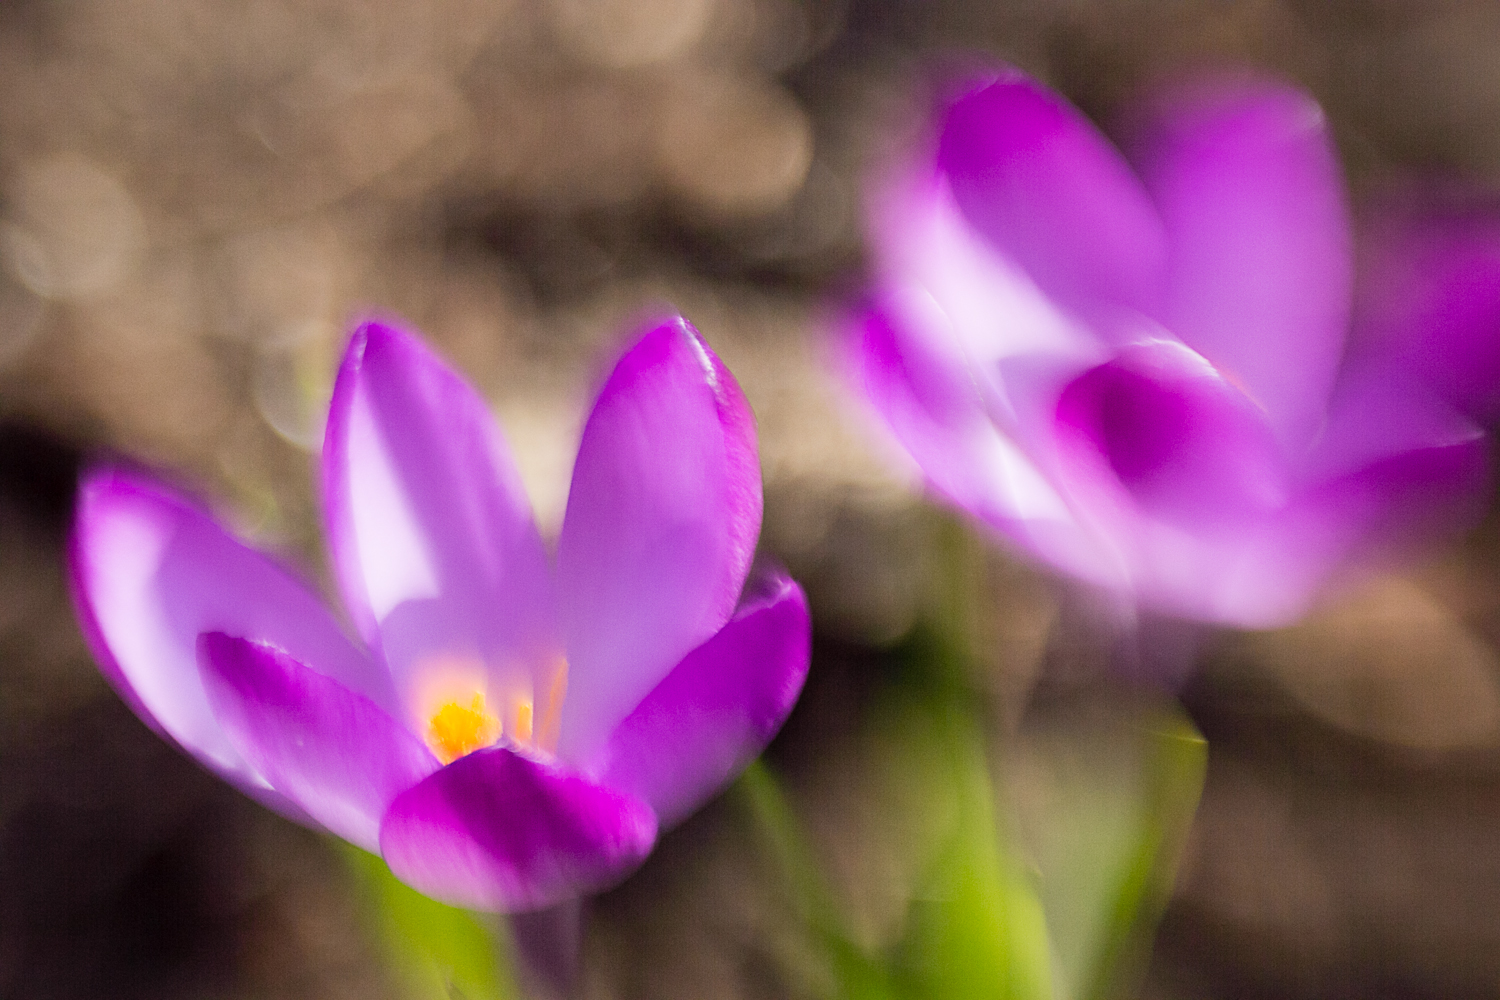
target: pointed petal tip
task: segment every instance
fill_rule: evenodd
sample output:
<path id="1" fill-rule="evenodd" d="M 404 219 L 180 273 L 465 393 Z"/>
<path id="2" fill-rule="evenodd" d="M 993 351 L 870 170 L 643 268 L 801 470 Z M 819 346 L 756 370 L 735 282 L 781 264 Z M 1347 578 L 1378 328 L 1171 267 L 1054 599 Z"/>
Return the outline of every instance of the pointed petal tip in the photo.
<path id="1" fill-rule="evenodd" d="M 351 327 L 351 342 L 367 343 L 371 341 L 379 342 L 422 339 L 413 326 L 388 316 L 380 315 L 370 315 L 359 318 Z"/>
<path id="2" fill-rule="evenodd" d="M 392 349 L 424 351 L 426 347 L 422 337 L 413 327 L 385 317 L 370 316 L 362 319 L 352 325 L 341 369 L 360 369 L 368 353 Z"/>
<path id="3" fill-rule="evenodd" d="M 966 222 L 998 252 L 1025 271 L 1049 297 L 1084 313 L 1123 307 L 1148 314 L 1155 308 L 1169 251 L 1159 216 L 1128 162 L 1091 121 L 1061 95 L 1020 72 L 1011 71 L 961 94 L 941 112 L 933 165 L 947 181 Z"/>
<path id="4" fill-rule="evenodd" d="M 800 584 L 778 563 L 757 561 L 750 571 L 736 615 L 740 615 L 750 608 L 789 599 L 799 601 L 806 608 L 806 596 Z"/>
<path id="5" fill-rule="evenodd" d="M 939 65 L 928 78 L 928 87 L 934 119 L 941 127 L 953 109 L 983 97 L 988 91 L 1012 87 L 1048 96 L 1051 92 L 1029 74 L 1010 63 L 997 61 L 985 56 L 965 57 Z"/>
<path id="6" fill-rule="evenodd" d="M 340 369 L 340 378 L 346 370 L 360 370 L 367 355 L 392 350 L 402 352 L 419 360 L 436 356 L 416 327 L 396 318 L 384 315 L 367 315 L 350 324 L 350 332 Z"/>
<path id="7" fill-rule="evenodd" d="M 189 495 L 160 474 L 124 457 L 109 455 L 95 458 L 85 463 L 79 474 L 79 484 L 75 507 L 75 521 L 98 510 L 100 505 L 125 497 L 148 497 L 165 504 L 180 507 L 190 505 Z"/>
<path id="8" fill-rule="evenodd" d="M 1271 129 L 1281 131 L 1290 136 L 1302 131 L 1321 131 L 1326 129 L 1326 117 L 1320 104 L 1312 94 L 1294 83 L 1252 70 L 1225 70 L 1216 73 L 1200 74 L 1175 80 L 1158 87 L 1146 102 L 1147 111 L 1164 119 L 1163 124 L 1197 130 L 1211 125 L 1229 138 L 1244 130 Z"/>
<path id="9" fill-rule="evenodd" d="M 410 327 L 384 318 L 371 318 L 356 328 L 333 398 L 323 456 L 324 512 L 330 549 L 345 602 L 367 642 L 383 651 L 399 680 L 406 677 L 423 660 L 452 647 L 475 650 L 500 673 L 523 659 L 526 648 L 555 642 L 545 553 L 509 447 L 484 395 Z"/>
<path id="10" fill-rule="evenodd" d="M 681 313 L 668 313 L 642 324 L 638 328 L 641 332 L 631 341 L 615 366 L 615 374 L 636 369 L 645 369 L 657 364 L 670 361 L 684 351 L 702 370 L 705 380 L 714 390 L 723 405 L 736 399 L 743 404 L 743 397 L 737 382 L 699 330 Z"/>
<path id="11" fill-rule="evenodd" d="M 672 313 L 638 325 L 636 334 L 625 341 L 627 345 L 615 365 L 615 371 L 630 367 L 646 367 L 671 357 L 684 347 L 689 348 L 708 374 L 709 366 L 705 359 L 712 354 L 698 331 L 683 315 Z"/>
<path id="12" fill-rule="evenodd" d="M 98 510 L 113 485 L 113 470 L 102 463 L 95 463 L 81 471 L 74 510 L 65 545 L 65 576 L 70 600 L 85 644 L 101 672 L 135 715 L 153 731 L 164 738 L 171 739 L 129 682 L 122 667 L 110 647 L 88 582 L 91 530 L 99 515 Z"/>
<path id="13" fill-rule="evenodd" d="M 185 496 L 149 471 L 125 458 L 110 456 L 90 459 L 80 471 L 74 509 L 66 543 L 66 574 L 70 595 L 80 629 L 97 665 L 131 708 L 153 731 L 165 732 L 153 713 L 146 707 L 114 653 L 102 620 L 95 589 L 98 577 L 108 572 L 115 548 L 111 543 L 115 521 L 139 517 L 141 507 L 153 508 L 161 516 L 210 516 Z"/>
<path id="14" fill-rule="evenodd" d="M 560 609 L 573 689 L 564 708 L 560 751 L 566 760 L 585 759 L 619 720 L 688 652 L 721 628 L 739 602 L 761 527 L 763 495 L 753 414 L 734 377 L 686 320 L 677 317 L 652 326 L 626 351 L 603 386 L 587 421 L 575 466 L 557 552 Z"/>

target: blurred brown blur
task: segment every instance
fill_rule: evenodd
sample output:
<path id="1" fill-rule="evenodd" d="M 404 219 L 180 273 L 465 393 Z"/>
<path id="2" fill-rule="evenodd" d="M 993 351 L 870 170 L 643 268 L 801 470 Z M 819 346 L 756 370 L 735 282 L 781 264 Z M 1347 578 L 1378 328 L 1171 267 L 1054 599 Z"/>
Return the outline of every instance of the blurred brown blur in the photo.
<path id="1" fill-rule="evenodd" d="M 131 454 L 201 489 L 245 535 L 323 576 L 311 471 L 334 367 L 348 321 L 373 310 L 415 323 L 495 404 L 546 532 L 557 529 L 582 416 L 602 367 L 630 324 L 670 305 L 691 318 L 740 379 L 759 419 L 767 502 L 762 546 L 807 586 L 819 630 L 809 691 L 772 752 L 857 933 L 872 943 L 894 940 L 914 889 L 924 808 L 873 731 L 892 644 L 934 613 L 935 591 L 952 585 L 952 523 L 923 502 L 916 473 L 866 429 L 827 367 L 822 322 L 859 275 L 858 177 L 924 60 L 977 49 L 1022 64 L 1104 121 L 1146 80 L 1201 64 L 1248 63 L 1297 79 L 1328 109 L 1356 198 L 1412 176 L 1457 177 L 1484 190 L 1500 183 L 1500 9 L 1474 0 L 15 0 L 0 6 L 0 997 L 398 997 L 363 924 L 346 869 L 327 842 L 266 812 L 197 769 L 138 723 L 93 669 L 72 619 L 59 559 L 78 462 L 101 448 Z M 1500 536 L 1493 521 L 1460 548 L 1341 596 L 1295 630 L 1206 640 L 1184 700 L 1211 745 L 1208 786 L 1144 990 L 1150 998 L 1465 998 L 1500 992 Z M 722 800 L 667 837 L 641 873 L 593 905 L 584 988 L 589 997 L 761 997 L 803 995 L 809 962 L 780 890 Z M 997 761 L 1026 760 L 1036 699 L 1091 701 L 1107 690 L 1105 637 L 1087 606 L 994 547 L 968 564 L 979 616 L 973 684 L 991 715 Z"/>

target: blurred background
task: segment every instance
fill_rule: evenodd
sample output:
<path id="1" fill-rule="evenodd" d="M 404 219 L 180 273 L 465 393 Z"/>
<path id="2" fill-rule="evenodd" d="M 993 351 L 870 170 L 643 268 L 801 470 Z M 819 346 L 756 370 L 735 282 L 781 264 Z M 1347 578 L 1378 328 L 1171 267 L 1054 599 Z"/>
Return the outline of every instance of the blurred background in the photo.
<path id="1" fill-rule="evenodd" d="M 95 671 L 74 624 L 60 561 L 79 461 L 104 448 L 134 455 L 201 491 L 239 531 L 326 582 L 311 474 L 334 369 L 350 319 L 376 311 L 410 320 L 490 398 L 512 443 L 545 533 L 557 530 L 585 406 L 630 325 L 669 306 L 691 318 L 740 380 L 758 416 L 767 499 L 762 552 L 786 564 L 810 593 L 816 627 L 813 670 L 802 702 L 768 756 L 848 935 L 876 952 L 904 938 L 943 808 L 926 771 L 924 732 L 945 716 L 913 710 L 903 691 L 959 690 L 993 764 L 998 816 L 1026 870 L 1042 879 L 1053 934 L 1071 934 L 1066 865 L 1047 864 L 1057 830 L 1093 832 L 1097 814 L 1067 810 L 1059 788 L 1120 788 L 1121 698 L 1110 631 L 1087 603 L 924 501 L 916 471 L 868 429 L 826 363 L 830 311 L 861 281 L 859 181 L 930 59 L 982 51 L 1022 65 L 1104 123 L 1153 77 L 1202 65 L 1251 64 L 1306 86 L 1329 112 L 1355 203 L 1424 178 L 1486 196 L 1500 179 L 1500 7 L 1472 0 L 195 0 L 12 0 L 0 6 L 0 994 L 7 998 L 409 996 L 368 916 L 368 886 L 333 843 L 277 818 L 204 773 L 140 725 Z M 1494 518 L 1457 548 L 1338 596 L 1294 630 L 1193 636 L 1183 704 L 1210 747 L 1205 789 L 1154 944 L 1129 986 L 1148 998 L 1500 997 L 1500 526 Z M 827 996 L 827 977 L 797 918 L 800 904 L 736 789 L 667 837 L 640 873 L 590 905 L 580 991 L 591 998 Z M 959 665 L 933 682 L 930 660 Z M 936 632 L 949 652 L 923 656 Z"/>

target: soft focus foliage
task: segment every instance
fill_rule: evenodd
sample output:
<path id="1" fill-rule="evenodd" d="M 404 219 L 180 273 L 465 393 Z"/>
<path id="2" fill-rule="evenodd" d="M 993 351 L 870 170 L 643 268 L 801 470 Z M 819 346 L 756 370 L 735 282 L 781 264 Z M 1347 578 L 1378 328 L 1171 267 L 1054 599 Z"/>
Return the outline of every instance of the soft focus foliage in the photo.
<path id="1" fill-rule="evenodd" d="M 370 897 L 369 914 L 392 962 L 409 981 L 412 993 L 419 997 L 444 998 L 458 995 L 475 1000 L 512 1000 L 520 995 L 511 970 L 505 965 L 506 950 L 497 947 L 497 928 L 483 924 L 481 917 L 440 904 L 396 880 L 379 858 L 349 847 L 346 858 Z"/>
<path id="2" fill-rule="evenodd" d="M 1204 778 L 1206 744 L 1174 705 L 1117 693 L 1112 701 L 1080 704 L 1069 700 L 1039 713 L 997 761 L 963 676 L 968 659 L 957 643 L 963 630 L 919 633 L 899 651 L 903 666 L 887 681 L 872 713 L 864 751 L 888 776 L 888 792 L 867 795 L 882 806 L 903 809 L 902 861 L 912 867 L 913 884 L 888 939 L 871 941 L 828 882 L 778 780 L 762 762 L 747 771 L 739 786 L 751 817 L 794 897 L 794 912 L 815 941 L 820 961 L 808 987 L 817 995 L 842 998 L 1008 997 L 1017 1000 L 1080 1000 L 1130 995 L 1138 987 L 1158 916 L 1170 891 Z"/>

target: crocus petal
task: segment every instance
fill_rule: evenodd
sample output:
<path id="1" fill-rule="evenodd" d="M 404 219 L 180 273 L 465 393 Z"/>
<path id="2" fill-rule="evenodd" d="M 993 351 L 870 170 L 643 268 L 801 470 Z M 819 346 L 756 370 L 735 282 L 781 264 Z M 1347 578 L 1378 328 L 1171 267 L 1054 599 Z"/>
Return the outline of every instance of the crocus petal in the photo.
<path id="1" fill-rule="evenodd" d="M 1492 422 L 1500 417 L 1500 213 L 1489 205 L 1439 209 L 1409 206 L 1402 210 L 1387 207 L 1372 226 L 1370 265 L 1359 283 L 1356 314 L 1356 336 L 1367 350 L 1394 359 L 1433 386 L 1440 395 L 1474 417 Z"/>
<path id="2" fill-rule="evenodd" d="M 725 784 L 765 747 L 791 710 L 806 678 L 810 652 L 810 623 L 805 597 L 794 582 L 778 573 L 765 582 L 762 595 L 747 603 L 718 634 L 690 653 L 613 732 L 597 766 L 602 783 L 638 796 L 651 804 L 663 827 L 674 825 Z"/>
<path id="3" fill-rule="evenodd" d="M 426 664 L 474 663 L 501 685 L 531 681 L 530 668 L 554 661 L 557 654 L 551 587 L 544 550 L 506 444 L 483 399 L 414 337 L 380 323 L 368 323 L 355 331 L 340 370 L 331 405 L 323 457 L 326 512 L 331 549 L 345 600 L 367 641 L 384 652 L 403 697 L 412 698 Z"/>
<path id="4" fill-rule="evenodd" d="M 221 727 L 206 696 L 197 665 L 196 644 L 200 633 L 217 630 L 264 639 L 381 706 L 395 703 L 387 676 L 351 645 L 318 600 L 306 587 L 264 555 L 240 544 L 211 519 L 161 483 L 117 467 L 103 466 L 86 473 L 80 486 L 70 553 L 71 581 L 76 604 L 98 664 L 144 720 L 161 730 L 207 765 L 265 801 L 266 782 L 246 763 Z"/>
<path id="5" fill-rule="evenodd" d="M 1106 304 L 1154 315 L 1167 256 L 1165 233 L 1154 206 L 1121 154 L 1067 101 L 1019 72 L 1009 70 L 962 95 L 947 108 L 937 159 L 967 220 L 1009 259 L 1020 265 L 1047 294 L 1070 307 L 1093 313 Z"/>
<path id="6" fill-rule="evenodd" d="M 1194 535 L 1190 546 L 1179 531 L 1152 534 L 1155 572 L 1142 578 L 1141 597 L 1166 611 L 1251 628 L 1277 627 L 1294 621 L 1322 588 L 1391 558 L 1408 556 L 1415 546 L 1474 523 L 1482 508 L 1488 480 L 1487 444 L 1480 431 L 1399 366 L 1364 363 L 1342 373 L 1331 400 L 1327 423 L 1314 449 L 1296 471 L 1300 484 L 1283 508 Z"/>
<path id="7" fill-rule="evenodd" d="M 563 707 L 559 753 L 567 760 L 584 760 L 631 709 L 691 650 L 719 630 L 735 608 L 752 557 L 761 522 L 762 498 L 753 416 L 734 379 L 686 321 L 677 318 L 648 332 L 620 361 L 604 387 L 585 428 L 575 467 L 558 549 L 559 604 L 569 663 L 567 698 Z"/>
<path id="8" fill-rule="evenodd" d="M 1481 515 L 1489 481 L 1488 446 L 1483 437 L 1467 437 L 1396 452 L 1301 493 L 1272 521 L 1247 527 L 1241 536 L 1223 542 L 1203 569 L 1200 588 L 1182 586 L 1161 595 L 1159 606 L 1190 616 L 1255 629 L 1280 627 L 1296 622 L 1319 592 L 1396 560 L 1410 558 L 1421 546 L 1475 524 Z"/>
<path id="9" fill-rule="evenodd" d="M 281 794 L 291 799 L 328 830 L 370 851 L 378 850 L 380 822 L 392 799 L 440 767 L 437 761 L 418 740 L 371 701 L 309 668 L 272 646 L 214 632 L 199 637 L 199 662 L 209 699 L 218 721 L 242 757 Z"/>
<path id="10" fill-rule="evenodd" d="M 1057 406 L 1058 436 L 1083 469 L 1095 461 L 1096 474 L 1107 487 L 1117 483 L 1144 515 L 1197 531 L 1256 518 L 1285 504 L 1291 491 L 1283 458 L 1263 414 L 1245 395 L 1198 355 L 1172 340 L 1133 345 L 1114 359 L 1082 374 L 1063 390 Z"/>
<path id="11" fill-rule="evenodd" d="M 946 359 L 928 352 L 932 339 L 911 335 L 884 309 L 870 308 L 853 319 L 846 339 L 855 378 L 898 443 L 910 453 L 937 494 L 979 518 L 1022 547 L 1070 571 L 1102 584 L 1118 581 L 1120 570 L 1112 553 L 1084 530 L 1045 470 L 992 421 L 973 379 Z"/>
<path id="12" fill-rule="evenodd" d="M 1260 410 L 1198 355 L 1178 342 L 1165 340 L 1132 345 L 1114 359 L 1079 376 L 1061 392 L 1055 415 L 1056 447 L 1060 456 L 1061 486 L 1082 523 L 1098 541 L 1102 566 L 1115 568 L 1114 581 L 1101 572 L 1093 577 L 1142 604 L 1189 617 L 1219 619 L 1236 612 L 1222 600 L 1225 588 L 1233 589 L 1242 547 L 1258 537 L 1286 503 L 1293 489 L 1278 445 Z"/>
<path id="13" fill-rule="evenodd" d="M 1307 477 L 1318 484 L 1307 502 L 1330 510 L 1328 516 L 1358 527 L 1365 547 L 1378 552 L 1399 550 L 1436 531 L 1449 532 L 1473 525 L 1482 511 L 1489 477 L 1488 446 L 1482 429 L 1455 409 L 1400 359 L 1367 359 L 1346 368 L 1332 396 L 1324 432 L 1307 459 Z"/>
<path id="14" fill-rule="evenodd" d="M 1098 333 L 1052 300 L 1020 263 L 1005 254 L 974 228 L 958 205 L 948 176 L 918 156 L 915 162 L 900 162 L 869 186 L 867 214 L 882 305 L 909 335 L 925 338 L 927 353 L 948 356 L 970 369 L 969 378 L 992 378 L 1008 358 L 1031 355 L 1074 356 L 1086 358 L 1102 350 Z M 996 389 L 1004 397 L 1007 388 L 1001 384 Z"/>
<path id="15" fill-rule="evenodd" d="M 1339 168 L 1320 107 L 1303 93 L 1280 85 L 1261 82 L 1222 83 L 1173 91 L 1157 102 L 1141 143 L 1140 168 L 1165 220 L 1171 250 L 1164 324 L 1236 382 L 1266 410 L 1283 443 L 1300 452 L 1316 433 L 1339 363 L 1348 321 L 1352 279 L 1349 229 Z"/>
<path id="16" fill-rule="evenodd" d="M 507 911 L 538 909 L 609 886 L 637 866 L 652 848 L 657 830 L 656 818 L 646 803 L 573 774 L 527 758 L 500 746 L 465 755 L 397 797 L 386 814 L 380 833 L 381 852 L 397 877 L 429 896 L 451 904 L 480 910 Z"/>

